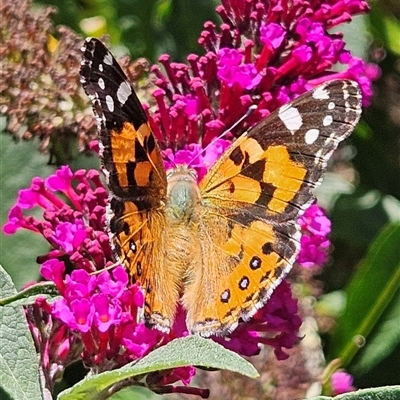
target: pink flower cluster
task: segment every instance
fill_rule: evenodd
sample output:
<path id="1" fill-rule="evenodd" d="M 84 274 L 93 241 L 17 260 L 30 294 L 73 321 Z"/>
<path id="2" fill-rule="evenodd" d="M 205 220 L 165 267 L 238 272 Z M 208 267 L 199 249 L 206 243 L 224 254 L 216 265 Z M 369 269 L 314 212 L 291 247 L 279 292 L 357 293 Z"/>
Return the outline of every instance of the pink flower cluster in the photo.
<path id="1" fill-rule="evenodd" d="M 89 272 L 93 272 L 106 266 L 106 262 L 111 260 L 112 256 L 107 233 L 104 231 L 105 219 L 104 209 L 107 203 L 108 194 L 100 179 L 99 172 L 94 170 L 87 171 L 83 170 L 72 173 L 69 167 L 62 167 L 45 180 L 38 178 L 33 178 L 30 188 L 20 190 L 16 204 L 10 211 L 7 223 L 3 226 L 4 233 L 11 234 L 20 228 L 27 229 L 42 235 L 54 249 L 48 255 L 39 257 L 37 262 L 42 263 L 48 259 L 58 258 L 68 255 L 69 260 L 78 268 L 82 268 Z M 24 210 L 28 210 L 39 206 L 43 211 L 43 220 L 36 219 L 32 216 L 24 215 Z M 70 204 L 63 201 L 60 194 L 66 197 Z M 60 192 L 57 196 L 55 192 Z"/>
<path id="2" fill-rule="evenodd" d="M 285 0 L 225 0 L 216 9 L 223 22 L 218 29 L 212 22 L 206 22 L 198 43 L 206 50 L 203 56 L 192 54 L 187 57 L 188 64 L 171 62 L 169 55 L 163 55 L 158 59 L 164 68 L 165 73 L 156 65 L 151 69 L 156 76 L 156 84 L 159 88 L 154 93 L 157 107 L 154 113 L 148 115 L 151 126 L 157 138 L 165 147 L 175 151 L 193 143 L 199 143 L 204 147 L 243 116 L 251 105 L 257 104 L 257 110 L 231 133 L 238 137 L 248 126 L 257 122 L 277 108 L 310 89 L 325 81 L 335 79 L 352 79 L 358 82 L 362 91 L 364 105 L 369 105 L 372 95 L 371 84 L 379 75 L 379 69 L 350 54 L 340 33 L 329 33 L 329 29 L 351 20 L 351 16 L 369 11 L 365 0 L 304 0 L 289 2 Z M 334 72 L 335 64 L 342 64 L 342 72 Z"/>
<path id="3" fill-rule="evenodd" d="M 349 373 L 342 371 L 337 371 L 332 374 L 331 379 L 331 385 L 333 393 L 334 396 L 350 392 L 355 390 L 354 386 L 353 385 L 353 378 Z"/>
<path id="4" fill-rule="evenodd" d="M 107 192 L 99 178 L 99 172 L 94 170 L 73 172 L 67 167 L 62 167 L 45 180 L 34 178 L 30 188 L 20 190 L 16 205 L 10 210 L 8 222 L 2 227 L 5 233 L 12 234 L 19 229 L 27 229 L 42 235 L 52 247 L 48 254 L 38 257 L 41 275 L 47 280 L 55 283 L 61 298 L 50 303 L 40 298 L 34 307 L 39 318 L 29 321 L 31 330 L 38 347 L 42 349 L 42 368 L 51 375 L 77 360 L 83 360 L 87 366 L 95 367 L 97 371 L 112 369 L 141 358 L 157 347 L 165 344 L 175 338 L 187 335 L 183 312 L 179 314 L 169 336 L 145 327 L 138 319 L 138 313 L 144 302 L 143 292 L 137 284 L 130 284 L 126 270 L 120 266 L 114 267 L 110 272 L 104 267 L 112 265 L 113 260 L 108 235 L 105 229 L 105 207 L 107 203 Z M 194 374 L 194 367 L 185 367 L 159 374 L 152 379 L 153 388 L 180 380 L 187 385 Z M 43 221 L 25 213 L 35 206 L 43 209 Z M 44 324 L 47 329 L 37 329 Z M 72 269 L 71 273 L 66 273 L 66 269 Z"/>
<path id="5" fill-rule="evenodd" d="M 58 287 L 61 297 L 52 303 L 50 312 L 56 318 L 64 323 L 72 332 L 79 332 L 84 346 L 82 358 L 90 364 L 100 366 L 105 362 L 111 359 L 118 365 L 123 365 L 128 362 L 143 357 L 164 338 L 156 331 L 147 329 L 143 324 L 137 324 L 137 313 L 139 308 L 143 306 L 144 297 L 139 285 L 129 285 L 129 278 L 127 272 L 120 266 L 113 269 L 111 274 L 106 270 L 97 275 L 91 275 L 82 269 L 73 270 L 70 275 L 65 275 L 65 266 L 63 262 L 53 259 L 42 264 L 41 273 L 44 278 L 50 281 L 59 282 Z"/>
<path id="6" fill-rule="evenodd" d="M 16 205 L 10 211 L 8 221 L 3 228 L 5 233 L 10 234 L 21 228 L 30 230 L 43 236 L 53 248 L 45 255 L 39 256 L 40 272 L 44 279 L 54 282 L 62 298 L 50 303 L 40 298 L 34 306 L 38 317 L 35 321 L 30 321 L 31 330 L 39 347 L 43 349 L 42 360 L 43 370 L 51 374 L 57 372 L 77 359 L 83 360 L 87 366 L 95 367 L 97 371 L 120 367 L 131 361 L 142 358 L 152 350 L 188 333 L 185 323 L 185 311 L 179 307 L 174 326 L 168 335 L 146 328 L 142 322 L 137 322 L 139 313 L 144 301 L 143 293 L 137 284 L 130 284 L 127 272 L 120 266 L 114 266 L 104 219 L 107 193 L 99 178 L 99 172 L 78 170 L 74 173 L 67 167 L 62 167 L 45 180 L 34 178 L 30 188 L 20 190 Z M 297 300 L 293 299 L 290 286 L 284 282 L 273 294 L 266 307 L 260 310 L 250 322 L 244 323 L 228 338 L 214 338 L 226 347 L 246 356 L 258 354 L 260 344 L 272 345 L 279 360 L 287 357 L 283 349 L 291 348 L 298 340 L 297 334 L 301 321 L 297 313 Z M 151 378 L 153 390 L 166 390 L 165 385 L 181 380 L 184 384 L 188 384 L 194 374 L 192 366 L 164 372 Z M 227 141 L 223 141 L 210 147 L 211 154 L 201 154 L 196 146 L 186 151 L 198 155 L 198 171 L 206 171 L 215 153 L 222 152 Z M 26 211 L 39 206 L 43 211 L 43 220 L 30 216 Z M 186 155 L 185 150 L 170 155 L 173 162 Z M 38 329 L 38 325 L 44 325 L 47 329 Z M 57 346 L 52 342 L 57 337 Z"/>
<path id="7" fill-rule="evenodd" d="M 328 237 L 331 231 L 331 222 L 326 216 L 323 210 L 315 204 L 308 208 L 302 216 L 297 220 L 302 230 L 301 245 L 301 249 L 297 257 L 297 261 L 302 267 L 323 266 L 328 258 L 328 253 L 330 245 L 330 241 Z"/>

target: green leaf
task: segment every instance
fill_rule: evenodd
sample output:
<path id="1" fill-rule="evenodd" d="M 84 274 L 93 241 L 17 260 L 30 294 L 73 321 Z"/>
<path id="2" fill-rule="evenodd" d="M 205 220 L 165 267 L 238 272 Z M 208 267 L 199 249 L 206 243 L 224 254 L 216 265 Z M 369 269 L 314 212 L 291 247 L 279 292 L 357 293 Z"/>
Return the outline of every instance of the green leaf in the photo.
<path id="1" fill-rule="evenodd" d="M 235 353 L 229 350 L 209 339 L 205 339 L 195 335 L 192 335 L 187 337 L 176 339 L 166 345 L 155 350 L 135 364 L 130 364 L 120 369 L 103 373 L 86 379 L 60 394 L 57 400 L 87 400 L 94 399 L 111 386 L 125 379 L 150 373 L 151 372 L 192 365 L 217 369 L 224 369 L 240 373 L 246 376 L 255 378 L 259 376 L 255 368 L 247 361 Z"/>
<path id="2" fill-rule="evenodd" d="M 370 49 L 370 44 L 368 34 L 368 30 L 367 19 L 366 15 L 353 15 L 350 22 L 347 24 L 341 24 L 336 26 L 332 28 L 332 32 L 344 34 L 344 40 L 346 44 L 346 48 L 354 55 L 361 58 L 366 59 L 368 56 Z M 336 65 L 335 67 L 340 69 L 340 67 Z"/>
<path id="3" fill-rule="evenodd" d="M 8 394 L 9 398 L 17 400 L 38 400 L 42 399 L 41 390 L 39 379 L 38 360 L 33 342 L 22 307 L 14 306 L 0 307 L 0 375 L 1 389 Z M 9 297 L 17 292 L 10 277 L 0 265 L 0 297 Z"/>
<path id="4" fill-rule="evenodd" d="M 6 221 L 6 217 L 10 209 L 16 202 L 18 191 L 23 188 L 29 187 L 32 177 L 37 176 L 45 177 L 55 169 L 48 166 L 48 156 L 39 153 L 37 149 L 37 142 L 33 141 L 15 143 L 10 136 L 0 132 L 0 146 L 1 150 L 0 165 L 0 225 L 3 226 Z M 19 289 L 27 282 L 33 280 L 37 280 L 39 276 L 36 260 L 37 256 L 47 252 L 49 248 L 48 242 L 41 235 L 22 229 L 11 235 L 7 235 L 0 231 L 0 246 L 1 262 L 3 266 L 11 276 L 16 287 Z M 40 218 L 43 211 L 38 209 L 30 210 L 28 214 Z"/>
<path id="5" fill-rule="evenodd" d="M 351 392 L 347 393 L 333 397 L 325 396 L 321 396 L 315 397 L 308 400 L 328 400 L 332 399 L 339 400 L 400 400 L 400 386 L 387 386 L 383 387 L 364 389 Z"/>
<path id="6" fill-rule="evenodd" d="M 135 386 L 130 386 L 119 391 L 111 396 L 109 400 L 168 400 L 168 396 L 162 398 L 160 395 L 153 392 L 149 389 L 145 387 Z M 192 400 L 197 400 L 194 396 Z"/>
<path id="7" fill-rule="evenodd" d="M 400 201 L 391 196 L 382 194 L 379 190 L 366 190 L 359 189 L 350 194 L 343 194 L 337 200 L 334 208 L 330 216 L 335 230 L 335 237 L 354 245 L 359 246 L 369 246 L 371 242 L 375 239 L 376 234 L 389 222 L 400 222 Z"/>
<path id="8" fill-rule="evenodd" d="M 369 15 L 371 23 L 371 26 L 375 39 L 379 39 L 388 50 L 395 54 L 399 56 L 400 54 L 400 22 L 394 15 L 387 12 L 380 8 L 378 3 L 374 3 L 374 8 L 373 6 Z"/>
<path id="9" fill-rule="evenodd" d="M 367 373 L 380 362 L 390 355 L 395 347 L 400 343 L 400 325 L 399 321 L 400 311 L 400 290 L 396 290 L 398 291 L 391 304 L 393 304 L 382 317 L 379 322 L 371 333 L 366 346 L 363 349 L 357 356 L 351 366 L 351 372 L 355 375 L 359 375 Z"/>
<path id="10" fill-rule="evenodd" d="M 12 295 L 4 298 L 0 298 L 0 306 L 10 305 L 11 303 L 13 306 L 20 305 L 18 306 L 33 304 L 38 297 L 49 299 L 53 298 L 59 294 L 58 290 L 53 282 L 41 282 L 31 286 L 26 289 Z"/>
<path id="11" fill-rule="evenodd" d="M 400 340 L 400 324 L 390 323 L 398 304 L 394 304 L 400 287 L 400 222 L 386 225 L 372 244 L 365 258 L 360 264 L 346 289 L 347 301 L 345 311 L 338 320 L 336 327 L 332 335 L 330 344 L 329 359 L 340 358 L 344 367 L 348 366 L 357 352 L 366 341 L 363 351 L 370 351 L 369 335 L 379 320 L 380 324 L 390 324 L 393 331 L 390 335 L 376 336 L 376 340 L 391 340 L 384 345 L 393 348 Z M 381 355 L 373 351 L 374 357 L 369 353 L 369 361 L 374 365 L 381 359 Z M 390 311 L 384 322 L 381 317 L 385 310 Z M 381 334 L 385 333 L 380 329 Z"/>

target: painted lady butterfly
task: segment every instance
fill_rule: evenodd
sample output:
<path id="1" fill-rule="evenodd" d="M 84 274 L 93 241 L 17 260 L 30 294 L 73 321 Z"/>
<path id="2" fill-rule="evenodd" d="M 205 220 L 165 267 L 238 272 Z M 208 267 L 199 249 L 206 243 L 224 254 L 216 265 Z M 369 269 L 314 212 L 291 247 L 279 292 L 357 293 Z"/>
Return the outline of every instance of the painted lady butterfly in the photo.
<path id="1" fill-rule="evenodd" d="M 167 332 L 171 327 L 179 300 L 187 311 L 187 325 L 190 331 L 205 336 L 227 334 L 235 329 L 240 319 L 248 320 L 265 304 L 276 287 L 292 267 L 299 249 L 300 232 L 296 220 L 314 199 L 311 191 L 320 181 L 328 160 L 340 142 L 351 134 L 361 115 L 361 95 L 357 84 L 346 79 L 327 82 L 281 107 L 236 140 L 197 185 L 195 171 L 183 165 L 165 172 L 160 151 L 138 98 L 118 63 L 104 45 L 96 39 L 87 39 L 83 47 L 81 82 L 91 101 L 98 121 L 103 170 L 108 180 L 110 195 L 107 217 L 112 246 L 117 259 L 129 270 L 134 280 L 139 280 L 145 292 L 144 319 L 148 325 Z"/>

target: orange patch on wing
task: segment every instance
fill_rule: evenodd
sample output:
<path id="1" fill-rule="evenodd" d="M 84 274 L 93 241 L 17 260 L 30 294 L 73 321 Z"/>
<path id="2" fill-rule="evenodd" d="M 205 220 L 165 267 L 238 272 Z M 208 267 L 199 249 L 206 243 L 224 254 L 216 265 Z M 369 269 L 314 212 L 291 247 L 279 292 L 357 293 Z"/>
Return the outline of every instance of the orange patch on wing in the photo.
<path id="1" fill-rule="evenodd" d="M 276 279 L 275 274 L 276 267 L 279 265 L 280 256 L 273 251 L 264 254 L 263 249 L 267 244 L 274 245 L 278 240 L 272 226 L 262 221 L 256 220 L 247 227 L 243 227 L 237 224 L 233 228 L 229 238 L 222 248 L 227 255 L 234 258 L 241 257 L 229 275 L 229 281 L 223 279 L 219 280 L 218 295 L 216 304 L 210 304 L 206 310 L 202 310 L 202 317 L 211 316 L 212 319 L 219 320 L 224 324 L 231 325 L 238 319 L 243 312 L 247 313 L 254 308 L 260 299 L 259 297 L 261 289 L 268 290 Z M 237 288 L 228 302 L 223 302 L 220 296 L 229 288 L 232 293 L 232 288 Z M 243 279 L 249 281 L 245 288 L 239 286 L 243 283 Z M 255 267 L 255 263 L 259 263 L 259 268 Z"/>
<path id="2" fill-rule="evenodd" d="M 118 176 L 118 180 L 121 187 L 128 187 L 128 178 L 126 164 L 129 163 L 137 162 L 135 151 L 135 142 L 138 141 L 143 148 L 146 140 L 145 139 L 153 135 L 147 123 L 140 126 L 137 131 L 132 124 L 128 122 L 125 122 L 120 132 L 111 131 L 112 160 L 115 166 Z M 141 187 L 149 186 L 149 177 L 151 171 L 158 162 L 158 153 L 154 148 L 152 152 L 147 154 L 151 161 L 140 161 L 135 169 L 134 176 L 136 184 Z"/>
<path id="3" fill-rule="evenodd" d="M 268 208 L 275 212 L 280 213 L 284 212 L 288 202 L 292 200 L 300 189 L 307 171 L 302 165 L 297 163 L 290 159 L 286 146 L 271 146 L 265 151 L 264 156 L 266 160 L 266 164 L 263 177 L 263 181 L 274 185 L 276 189 L 273 197 L 268 205 Z"/>
<path id="4" fill-rule="evenodd" d="M 144 123 L 138 128 L 137 132 L 137 136 L 139 140 L 142 145 L 144 144 L 144 138 L 151 136 L 153 134 L 148 124 L 149 123 Z"/>
<path id="5" fill-rule="evenodd" d="M 249 138 L 246 137 L 244 141 L 239 145 L 240 149 L 243 153 L 247 152 L 249 156 L 249 163 L 253 163 L 263 158 L 263 156 L 264 150 L 256 139 L 251 137 Z"/>
<path id="6" fill-rule="evenodd" d="M 118 176 L 119 185 L 122 187 L 128 187 L 128 177 L 126 171 L 126 164 L 130 162 L 135 162 L 135 156 L 134 151 L 135 147 L 134 145 L 136 138 L 137 132 L 133 126 L 133 125 L 129 123 L 125 123 L 121 131 L 119 132 L 115 131 L 111 131 L 111 137 L 110 137 L 112 152 L 112 160 L 115 166 Z"/>
<path id="7" fill-rule="evenodd" d="M 213 191 L 213 184 L 218 184 L 219 187 L 229 191 L 230 182 L 229 178 L 237 178 L 241 171 L 245 160 L 243 157 L 241 164 L 237 164 L 229 157 L 235 149 L 239 149 L 243 154 L 247 153 L 249 156 L 249 160 L 251 163 L 261 159 L 264 151 L 257 141 L 256 139 L 243 136 L 235 142 L 236 146 L 232 148 L 230 152 L 225 154 L 212 168 L 199 184 L 200 189 L 203 193 Z M 224 185 L 219 184 L 223 181 L 229 182 L 228 187 L 225 183 Z M 250 177 L 247 181 L 247 185 L 252 185 Z M 236 196 L 228 196 L 232 198 Z M 247 178 L 241 177 L 245 179 Z"/>
<path id="8" fill-rule="evenodd" d="M 136 169 L 134 175 L 137 186 L 142 187 L 144 187 L 149 186 L 150 180 L 149 181 L 150 173 L 153 169 L 153 167 L 150 162 L 146 161 L 147 162 L 142 162 L 138 163 L 139 168 Z"/>
<path id="9" fill-rule="evenodd" d="M 229 197 L 237 201 L 243 201 L 250 204 L 255 203 L 260 196 L 261 192 L 261 189 L 258 183 L 251 178 L 241 175 L 236 175 L 229 180 L 223 183 L 220 188 L 225 193 L 229 193 Z"/>
<path id="10" fill-rule="evenodd" d="M 115 131 L 111 131 L 111 144 L 113 159 L 113 163 L 126 163 L 130 162 L 135 161 L 135 149 L 134 144 L 137 139 L 137 132 L 134 127 L 131 123 L 125 123 L 123 127 L 119 132 Z"/>
<path id="11" fill-rule="evenodd" d="M 256 286 L 251 285 L 252 290 L 256 290 L 260 283 L 260 279 L 266 272 L 275 268 L 279 255 L 273 252 L 268 254 L 263 254 L 263 246 L 267 243 L 273 244 L 278 240 L 273 230 L 273 227 L 261 221 L 256 220 L 248 227 L 243 227 L 239 225 L 235 225 L 231 232 L 231 236 L 222 247 L 225 253 L 232 257 L 238 257 L 240 253 L 243 253 L 241 261 L 236 267 L 237 273 L 242 269 L 243 274 L 250 273 L 252 277 L 250 283 Z M 258 269 L 251 270 L 250 265 L 253 256 L 258 256 L 261 260 L 262 266 Z"/>

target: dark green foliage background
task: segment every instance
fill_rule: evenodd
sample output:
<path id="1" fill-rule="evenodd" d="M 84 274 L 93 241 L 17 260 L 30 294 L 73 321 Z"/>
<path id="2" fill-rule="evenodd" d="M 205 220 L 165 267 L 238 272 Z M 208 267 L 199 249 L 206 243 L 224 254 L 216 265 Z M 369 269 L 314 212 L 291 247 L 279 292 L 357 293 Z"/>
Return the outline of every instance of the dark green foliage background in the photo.
<path id="1" fill-rule="evenodd" d="M 321 276 L 325 292 L 338 291 L 342 294 L 360 262 L 365 256 L 373 241 L 389 221 L 400 221 L 400 127 L 389 118 L 384 82 L 389 76 L 400 88 L 400 52 L 393 37 L 400 38 L 400 24 L 392 12 L 397 12 L 382 2 L 375 2 L 371 15 L 362 19 L 363 23 L 357 25 L 357 31 L 350 31 L 350 37 L 361 37 L 364 43 L 373 42 L 387 52 L 381 63 L 382 77 L 376 84 L 376 95 L 373 105 L 364 112 L 362 122 L 351 139 L 355 154 L 352 161 L 358 175 L 358 187 L 354 192 L 339 195 L 335 203 L 332 199 L 338 194 L 335 186 L 323 187 L 321 192 L 331 205 L 330 214 L 333 224 L 332 240 L 333 244 L 332 262 L 325 268 Z M 113 0 L 41 0 L 40 4 L 53 4 L 59 11 L 54 17 L 55 24 L 65 24 L 83 35 L 80 23 L 82 19 L 100 15 L 104 17 L 111 45 L 123 45 L 129 51 L 132 58 L 145 57 L 154 63 L 161 53 L 168 52 L 174 61 L 184 61 L 191 52 L 202 52 L 196 43 L 203 24 L 207 20 L 219 21 L 213 10 L 217 2 L 209 0 Z M 0 135 L 1 152 L 0 165 L 1 224 L 5 221 L 8 210 L 15 200 L 18 189 L 28 186 L 32 176 L 47 176 L 51 170 L 47 164 L 47 158 L 35 151 L 35 143 L 13 143 L 9 137 Z M 33 234 L 22 232 L 12 237 L 5 237 L 2 233 L 0 240 L 0 261 L 12 275 L 18 289 L 26 282 L 38 276 L 35 258 L 46 251 L 46 244 Z M 368 369 L 357 368 L 358 359 L 362 356 L 362 348 L 346 368 L 355 375 L 355 386 L 360 387 L 400 384 L 400 312 L 392 337 L 381 339 L 388 341 L 389 352 L 376 363 L 373 356 Z M 390 302 L 371 332 L 371 338 L 379 339 L 379 328 L 389 318 L 396 318 L 393 310 L 400 310 L 400 292 L 398 284 Z M 325 341 L 328 357 L 339 356 L 333 339 L 326 336 Z M 375 266 L 384 272 L 387 263 L 395 262 L 400 269 L 400 260 L 395 260 L 398 254 L 395 250 L 390 259 Z M 367 289 L 370 276 L 364 276 L 362 283 Z M 86 162 L 80 159 L 75 162 L 75 167 L 82 167 Z M 386 31 L 388 18 L 394 23 Z M 368 47 L 362 49 L 368 56 Z"/>

